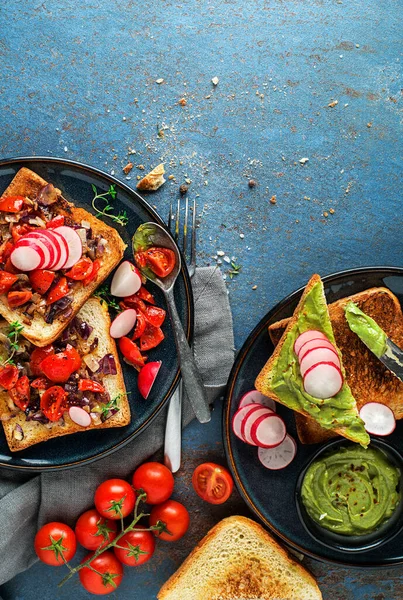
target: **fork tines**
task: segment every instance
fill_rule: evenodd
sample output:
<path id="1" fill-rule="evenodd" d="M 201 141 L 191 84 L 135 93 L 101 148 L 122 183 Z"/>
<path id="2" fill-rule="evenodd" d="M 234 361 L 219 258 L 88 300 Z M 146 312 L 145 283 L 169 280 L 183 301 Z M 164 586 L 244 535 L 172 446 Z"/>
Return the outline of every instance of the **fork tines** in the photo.
<path id="1" fill-rule="evenodd" d="M 176 242 L 180 245 L 181 203 L 181 199 L 178 199 L 176 212 L 174 215 L 172 204 L 170 206 L 168 221 L 169 228 Z M 192 213 L 191 234 L 190 243 L 190 254 L 189 261 L 190 265 L 194 265 L 196 260 L 196 202 L 194 198 L 190 210 Z M 187 257 L 189 234 L 189 201 L 186 196 L 185 202 L 183 228 L 182 243 L 182 251 L 185 258 L 187 261 Z"/>

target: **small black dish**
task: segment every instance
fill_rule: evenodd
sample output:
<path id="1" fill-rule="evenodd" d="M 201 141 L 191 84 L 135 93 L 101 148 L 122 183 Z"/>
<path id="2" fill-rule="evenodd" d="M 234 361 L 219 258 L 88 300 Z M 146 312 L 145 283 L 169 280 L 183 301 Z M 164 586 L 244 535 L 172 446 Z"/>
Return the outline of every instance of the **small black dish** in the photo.
<path id="1" fill-rule="evenodd" d="M 370 533 L 361 535 L 348 535 L 335 533 L 321 526 L 308 514 L 301 497 L 301 490 L 303 481 L 308 468 L 320 457 L 342 448 L 357 445 L 345 440 L 338 439 L 325 444 L 312 456 L 299 475 L 296 486 L 295 496 L 298 515 L 305 530 L 314 540 L 330 549 L 335 549 L 347 552 L 364 552 L 382 545 L 389 541 L 399 533 L 403 526 L 403 496 L 400 501 L 391 517 L 379 527 Z M 381 450 L 387 458 L 400 472 L 399 491 L 403 493 L 403 456 L 394 448 L 385 442 L 378 439 L 371 439 L 371 446 Z"/>

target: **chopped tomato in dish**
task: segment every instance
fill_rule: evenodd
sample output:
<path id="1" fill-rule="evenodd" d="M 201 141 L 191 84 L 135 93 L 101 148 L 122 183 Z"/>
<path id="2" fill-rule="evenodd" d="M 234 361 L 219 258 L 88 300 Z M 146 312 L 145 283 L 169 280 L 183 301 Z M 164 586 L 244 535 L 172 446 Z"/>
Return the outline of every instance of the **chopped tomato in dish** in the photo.
<path id="1" fill-rule="evenodd" d="M 46 293 L 50 288 L 56 276 L 54 271 L 38 269 L 33 271 L 29 273 L 29 279 L 31 284 L 34 291 L 42 295 Z"/>
<path id="2" fill-rule="evenodd" d="M 145 302 L 138 297 L 136 293 L 134 295 L 126 297 L 119 304 L 122 309 L 131 308 L 135 309 L 138 313 L 139 312 L 145 313 L 146 309 L 146 305 Z"/>
<path id="3" fill-rule="evenodd" d="M 32 292 L 27 290 L 23 291 L 10 291 L 7 296 L 7 300 L 10 308 L 15 308 L 23 305 L 30 301 L 32 297 Z"/>
<path id="4" fill-rule="evenodd" d="M 132 336 L 132 340 L 135 340 L 141 337 L 145 330 L 147 323 L 145 315 L 141 312 L 137 312 L 137 317 L 134 331 Z"/>
<path id="5" fill-rule="evenodd" d="M 7 262 L 7 261 L 10 257 L 12 251 L 14 247 L 14 243 L 10 241 L 7 241 L 4 246 L 2 250 L 1 257 L 1 262 Z"/>
<path id="6" fill-rule="evenodd" d="M 35 389 L 47 389 L 48 386 L 49 388 L 49 381 L 44 377 L 40 377 L 33 380 L 32 381 L 30 385 Z"/>
<path id="7" fill-rule="evenodd" d="M 20 238 L 28 233 L 29 233 L 36 230 L 36 228 L 27 224 L 17 224 L 13 226 L 11 231 L 14 242 L 17 242 Z"/>
<path id="8" fill-rule="evenodd" d="M 7 293 L 10 289 L 12 285 L 16 282 L 18 278 L 17 275 L 3 271 L 0 271 L 0 294 Z"/>
<path id="9" fill-rule="evenodd" d="M 152 247 L 140 252 L 135 253 L 135 259 L 137 264 L 140 268 L 149 267 L 157 277 L 163 278 L 169 275 L 174 269 L 176 260 L 175 253 L 170 249 L 162 247 Z"/>
<path id="10" fill-rule="evenodd" d="M 154 306 L 147 306 L 145 312 L 145 317 L 148 323 L 149 323 L 155 327 L 160 327 L 163 323 L 165 319 L 166 315 L 166 311 L 164 309 Z"/>
<path id="11" fill-rule="evenodd" d="M 67 394 L 63 388 L 59 386 L 53 386 L 46 390 L 40 399 L 40 407 L 46 418 L 53 422 L 59 420 L 63 414 L 68 409 L 67 402 Z"/>
<path id="12" fill-rule="evenodd" d="M 142 300 L 150 304 L 155 305 L 155 300 L 153 295 L 142 285 L 140 289 L 137 293 L 136 295 Z"/>
<path id="13" fill-rule="evenodd" d="M 66 354 L 73 360 L 73 364 L 74 368 L 73 372 L 78 370 L 81 366 L 81 357 L 77 350 L 71 345 L 67 344 L 65 351 Z"/>
<path id="14" fill-rule="evenodd" d="M 49 294 L 47 300 L 47 304 L 51 304 L 59 300 L 68 294 L 69 290 L 68 283 L 66 277 L 62 277 L 52 289 Z"/>
<path id="15" fill-rule="evenodd" d="M 149 323 L 147 323 L 145 330 L 140 338 L 140 347 L 141 351 L 147 351 L 158 346 L 162 342 L 165 337 L 160 327 L 155 327 Z"/>
<path id="16" fill-rule="evenodd" d="M 119 338 L 119 347 L 125 359 L 137 367 L 142 367 L 145 363 L 145 359 L 142 355 L 137 345 L 133 341 L 126 337 Z"/>
<path id="17" fill-rule="evenodd" d="M 4 270 L 6 272 L 14 274 L 18 274 L 21 272 L 17 269 L 16 269 L 12 263 L 10 258 L 8 258 L 5 263 Z"/>

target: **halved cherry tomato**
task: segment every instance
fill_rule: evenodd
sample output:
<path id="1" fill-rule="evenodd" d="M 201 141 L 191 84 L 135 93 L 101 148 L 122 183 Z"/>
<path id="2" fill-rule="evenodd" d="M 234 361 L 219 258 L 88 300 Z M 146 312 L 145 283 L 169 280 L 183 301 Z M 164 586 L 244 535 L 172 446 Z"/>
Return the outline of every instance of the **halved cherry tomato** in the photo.
<path id="1" fill-rule="evenodd" d="M 46 227 L 47 229 L 51 229 L 59 227 L 64 225 L 65 219 L 64 215 L 58 215 L 46 223 Z"/>
<path id="2" fill-rule="evenodd" d="M 79 281 L 83 280 L 89 277 L 93 270 L 93 263 L 91 259 L 87 257 L 83 257 L 68 271 L 65 274 L 68 278 Z"/>
<path id="3" fill-rule="evenodd" d="M 42 348 L 36 348 L 32 353 L 30 357 L 30 367 L 31 371 L 34 376 L 41 376 L 42 374 L 40 367 L 41 362 L 48 356 L 54 353 L 54 348 L 51 344 Z"/>
<path id="4" fill-rule="evenodd" d="M 39 389 L 43 390 L 48 388 L 49 386 L 49 381 L 44 377 L 40 377 L 33 380 L 30 385 L 35 389 Z"/>
<path id="5" fill-rule="evenodd" d="M 15 308 L 23 305 L 30 301 L 32 297 L 32 292 L 27 290 L 22 290 L 20 291 L 10 291 L 7 295 L 7 300 L 10 308 Z"/>
<path id="6" fill-rule="evenodd" d="M 16 366 L 8 364 L 0 368 L 0 386 L 5 389 L 9 390 L 15 386 L 18 380 L 18 369 Z"/>
<path id="7" fill-rule="evenodd" d="M 0 294 L 7 293 L 10 289 L 13 284 L 18 280 L 18 277 L 14 274 L 3 271 L 0 271 Z"/>
<path id="8" fill-rule="evenodd" d="M 10 196 L 0 199 L 0 211 L 15 213 L 19 212 L 22 208 L 26 199 L 22 196 Z"/>
<path id="9" fill-rule="evenodd" d="M 134 256 L 136 264 L 140 269 L 146 267 L 147 265 L 146 257 L 144 252 L 143 251 L 139 251 L 134 254 Z"/>
<path id="10" fill-rule="evenodd" d="M 204 500 L 212 504 L 223 504 L 230 496 L 233 489 L 233 480 L 231 475 L 226 468 L 214 463 L 203 463 L 194 470 L 192 478 L 192 484 L 197 494 Z"/>
<path id="11" fill-rule="evenodd" d="M 140 351 L 137 345 L 131 340 L 127 337 L 123 337 L 119 339 L 119 347 L 124 357 L 131 363 L 136 366 L 141 367 L 145 365 L 145 360 Z"/>
<path id="12" fill-rule="evenodd" d="M 10 257 L 12 251 L 14 247 L 14 243 L 10 240 L 5 243 L 1 255 L 1 262 L 5 263 Z"/>
<path id="13" fill-rule="evenodd" d="M 137 312 L 137 316 L 136 323 L 132 339 L 133 340 L 140 338 L 143 333 L 144 333 L 147 323 L 145 316 L 142 312 Z"/>
<path id="14" fill-rule="evenodd" d="M 53 354 L 45 358 L 40 364 L 40 368 L 43 374 L 51 381 L 57 383 L 66 382 L 72 374 L 73 372 L 77 370 L 75 360 L 67 351 Z M 81 364 L 81 358 L 80 360 L 80 366 Z"/>
<path id="15" fill-rule="evenodd" d="M 55 421 L 59 420 L 64 412 L 68 410 L 66 399 L 68 395 L 62 387 L 58 386 L 53 386 L 46 390 L 40 399 L 40 409 L 50 421 Z"/>
<path id="16" fill-rule="evenodd" d="M 134 294 L 134 295 L 126 297 L 119 303 L 120 307 L 124 309 L 128 308 L 132 308 L 139 312 L 145 313 L 146 308 L 146 304 L 136 295 L 138 294 Z"/>
<path id="17" fill-rule="evenodd" d="M 51 304 L 66 296 L 69 291 L 68 283 L 66 277 L 62 277 L 58 282 L 52 289 L 49 294 L 47 300 L 47 304 Z"/>
<path id="18" fill-rule="evenodd" d="M 146 308 L 145 315 L 146 319 L 149 323 L 155 327 L 160 327 L 163 323 L 165 319 L 166 315 L 166 311 L 164 309 L 154 306 L 147 306 Z"/>
<path id="19" fill-rule="evenodd" d="M 10 273 L 14 274 L 18 274 L 21 272 L 17 269 L 16 269 L 12 263 L 10 258 L 7 258 L 6 263 L 5 261 L 4 271 Z"/>
<path id="20" fill-rule="evenodd" d="M 159 327 L 155 327 L 149 323 L 147 323 L 144 333 L 140 336 L 140 347 L 141 351 L 147 351 L 159 345 L 163 341 L 165 337 L 162 331 Z"/>
<path id="21" fill-rule="evenodd" d="M 88 276 L 83 280 L 83 285 L 86 286 L 92 281 L 95 280 L 99 271 L 101 266 L 101 262 L 99 259 L 95 259 L 92 266 L 92 270 Z"/>
<path id="22" fill-rule="evenodd" d="M 73 360 L 73 364 L 74 370 L 73 372 L 78 370 L 81 366 L 81 357 L 77 350 L 71 345 L 67 344 L 65 351 L 66 354 Z"/>
<path id="23" fill-rule="evenodd" d="M 94 381 L 90 379 L 81 379 L 79 380 L 78 389 L 81 391 L 89 391 L 102 393 L 105 392 L 105 388 L 98 382 Z"/>
<path id="24" fill-rule="evenodd" d="M 54 280 L 56 275 L 54 271 L 38 269 L 33 271 L 29 273 L 29 279 L 33 289 L 37 292 L 42 295 L 46 293 L 50 288 Z"/>
<path id="25" fill-rule="evenodd" d="M 136 295 L 142 300 L 149 303 L 150 304 L 155 305 L 155 300 L 152 294 L 143 286 L 142 285 L 139 291 L 138 291 Z"/>
<path id="26" fill-rule="evenodd" d="M 16 242 L 23 236 L 33 231 L 37 230 L 37 228 L 29 225 L 27 224 L 17 224 L 12 227 L 11 233 L 14 241 L 15 242 Z"/>
<path id="27" fill-rule="evenodd" d="M 136 253 L 135 258 L 136 262 L 139 260 L 138 266 L 143 267 L 146 265 L 159 277 L 163 278 L 170 274 L 174 268 L 176 260 L 175 253 L 170 249 L 162 247 L 152 247 L 140 253 Z"/>
<path id="28" fill-rule="evenodd" d="M 14 388 L 9 390 L 9 394 L 14 404 L 22 410 L 25 411 L 29 404 L 30 398 L 30 387 L 29 380 L 27 376 L 21 376 L 18 380 Z"/>

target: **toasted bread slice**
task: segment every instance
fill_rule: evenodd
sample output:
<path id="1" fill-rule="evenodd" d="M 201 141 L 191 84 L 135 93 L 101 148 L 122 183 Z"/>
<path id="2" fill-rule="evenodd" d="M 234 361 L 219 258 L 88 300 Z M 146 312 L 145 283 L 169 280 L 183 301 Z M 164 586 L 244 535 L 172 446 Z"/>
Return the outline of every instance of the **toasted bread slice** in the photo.
<path id="1" fill-rule="evenodd" d="M 366 447 L 369 442 L 369 437 L 359 416 L 355 400 L 346 381 L 341 354 L 336 345 L 329 316 L 322 282 L 319 275 L 313 275 L 306 287 L 298 305 L 272 355 L 257 377 L 255 384 L 257 390 L 307 417 L 313 418 L 326 428 L 331 430 Z M 339 355 L 343 380 L 343 385 L 341 389 L 334 397 L 324 400 L 315 399 L 304 392 L 302 379 L 300 375 L 298 361 L 293 349 L 294 340 L 301 333 L 310 329 L 321 330 L 335 347 Z M 282 360 L 284 365 L 279 365 Z"/>
<path id="2" fill-rule="evenodd" d="M 24 412 L 20 411 L 13 417 L 14 411 L 10 411 L 10 398 L 6 391 L 0 392 L 0 417 L 10 450 L 14 452 L 53 438 L 92 429 L 119 427 L 127 425 L 130 421 L 130 406 L 128 401 L 121 367 L 115 342 L 109 335 L 110 321 L 108 310 L 106 304 L 93 297 L 86 302 L 77 315 L 82 320 L 94 329 L 85 344 L 90 345 L 94 339 L 98 337 L 98 345 L 91 354 L 94 359 L 98 360 L 111 353 L 115 359 L 117 375 L 103 375 L 102 384 L 109 394 L 111 399 L 118 398 L 118 411 L 103 422 L 98 424 L 92 424 L 85 429 L 72 421 L 66 411 L 61 422 L 45 424 L 33 420 L 27 421 Z M 24 436 L 19 440 L 20 435 L 16 435 L 16 430 Z"/>
<path id="3" fill-rule="evenodd" d="M 286 551 L 259 525 L 246 517 L 238 516 L 231 516 L 218 523 L 200 542 L 181 566 L 164 585 L 157 596 L 159 600 L 320 600 L 322 595 L 316 582 L 310 573 L 288 555 Z"/>
<path id="4" fill-rule="evenodd" d="M 74 299 L 70 306 L 72 310 L 67 319 L 62 316 L 54 319 L 53 324 L 47 324 L 42 316 L 36 312 L 32 319 L 24 315 L 24 306 L 13 309 L 9 307 L 5 295 L 0 295 L 0 313 L 9 323 L 20 321 L 24 326 L 24 336 L 34 344 L 41 347 L 52 343 L 59 335 L 95 290 L 106 278 L 120 261 L 123 256 L 126 246 L 115 229 L 107 225 L 84 209 L 75 207 L 72 203 L 66 201 L 62 196 L 59 189 L 56 212 L 72 219 L 75 223 L 79 224 L 83 221 L 89 222 L 94 235 L 100 235 L 108 241 L 101 261 L 101 265 L 96 278 L 87 287 L 79 282 L 74 291 Z M 23 167 L 17 173 L 8 187 L 3 193 L 2 197 L 19 195 L 30 198 L 35 198 L 38 192 L 47 182 L 31 170 Z"/>
<path id="5" fill-rule="evenodd" d="M 393 411 L 397 420 L 403 418 L 403 383 L 388 370 L 350 329 L 345 317 L 344 308 L 349 301 L 356 303 L 363 311 L 374 319 L 386 333 L 399 347 L 403 347 L 403 315 L 401 306 L 396 296 L 388 289 L 383 287 L 369 289 L 337 301 L 328 306 L 331 321 L 336 342 L 341 352 L 346 373 L 346 379 L 356 400 L 358 411 L 366 403 L 374 401 L 388 405 Z M 299 414 L 295 414 L 298 435 L 302 443 L 316 443 L 324 441 L 336 435 L 332 432 L 324 429 L 314 421 Z M 269 334 L 274 345 L 278 344 L 288 324 L 290 319 L 284 319 L 269 326 Z"/>

